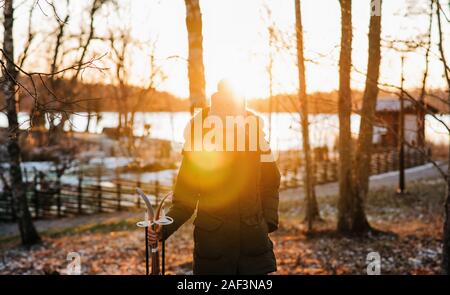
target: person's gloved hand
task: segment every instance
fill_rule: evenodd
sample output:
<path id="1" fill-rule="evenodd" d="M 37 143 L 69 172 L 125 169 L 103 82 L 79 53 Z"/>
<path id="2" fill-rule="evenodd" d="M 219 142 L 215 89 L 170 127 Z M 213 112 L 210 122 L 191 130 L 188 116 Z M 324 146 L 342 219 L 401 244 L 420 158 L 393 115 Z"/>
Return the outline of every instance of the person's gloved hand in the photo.
<path id="1" fill-rule="evenodd" d="M 150 245 L 153 244 L 157 243 L 162 237 L 162 234 L 161 225 L 156 225 L 154 230 L 151 226 L 147 228 L 148 232 L 148 240 Z"/>

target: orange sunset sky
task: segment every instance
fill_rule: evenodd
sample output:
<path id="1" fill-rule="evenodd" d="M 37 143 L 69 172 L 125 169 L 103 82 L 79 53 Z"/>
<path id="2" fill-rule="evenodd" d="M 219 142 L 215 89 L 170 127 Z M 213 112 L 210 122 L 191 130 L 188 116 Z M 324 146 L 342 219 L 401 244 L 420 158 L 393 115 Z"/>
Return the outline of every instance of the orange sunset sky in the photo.
<path id="1" fill-rule="evenodd" d="M 203 36 L 206 89 L 208 97 L 215 89 L 217 81 L 223 77 L 233 77 L 240 82 L 243 93 L 249 98 L 268 96 L 268 80 L 267 69 L 269 50 L 267 28 L 268 23 L 265 6 L 271 9 L 273 21 L 289 44 L 295 46 L 294 31 L 294 0 L 204 0 L 200 2 L 203 15 Z M 187 58 L 187 34 L 185 22 L 185 6 L 183 0 L 119 0 L 120 9 L 109 6 L 102 9 L 95 23 L 96 33 L 101 36 L 108 33 L 108 28 L 119 26 L 129 28 L 133 39 L 144 44 L 157 40 L 156 57 L 168 78 L 157 87 L 181 97 L 188 97 Z M 340 35 L 340 9 L 338 0 L 302 0 L 306 58 L 314 61 L 307 64 L 307 92 L 334 90 L 338 87 L 338 64 Z M 426 0 L 384 0 L 383 5 L 383 39 L 409 39 L 427 30 Z M 354 68 L 364 72 L 367 62 L 367 37 L 370 9 L 368 0 L 355 0 L 353 4 L 353 25 L 354 29 L 353 58 Z M 296 92 L 297 76 L 295 50 L 284 49 L 274 55 L 274 93 Z M 148 53 L 144 45 L 131 47 L 128 53 L 129 84 L 144 85 L 149 72 Z M 398 85 L 400 78 L 400 55 L 389 49 L 383 49 L 381 73 L 381 82 Z M 407 54 L 406 67 L 406 86 L 413 87 L 419 85 L 424 67 L 423 51 Z M 20 54 L 27 31 L 27 20 L 28 6 L 34 1 L 26 1 L 17 8 L 15 32 L 16 40 L 16 55 Z M 29 61 L 26 68 L 39 67 L 48 71 L 48 58 L 52 43 L 42 33 L 41 42 L 36 42 L 33 49 L 38 55 Z M 57 27 L 50 13 L 50 8 L 43 5 L 42 10 L 34 13 L 33 27 L 36 31 L 50 33 Z M 71 1 L 70 10 L 69 30 L 75 33 L 80 31 L 81 23 L 88 21 L 80 12 L 91 4 L 87 1 Z M 438 60 L 436 47 L 434 47 L 430 67 L 430 86 L 439 87 L 443 86 L 442 67 Z M 98 55 L 107 54 L 101 61 L 102 66 L 113 69 L 114 65 L 109 58 L 109 44 L 95 41 L 91 47 Z M 113 82 L 110 75 L 87 70 L 82 77 L 88 81 Z M 352 78 L 353 88 L 363 89 L 364 76 L 355 71 Z M 422 13 L 417 16 L 404 16 L 408 6 Z M 56 1 L 59 13 L 65 13 L 64 1 Z M 449 36 L 450 30 L 444 24 L 445 36 Z"/>

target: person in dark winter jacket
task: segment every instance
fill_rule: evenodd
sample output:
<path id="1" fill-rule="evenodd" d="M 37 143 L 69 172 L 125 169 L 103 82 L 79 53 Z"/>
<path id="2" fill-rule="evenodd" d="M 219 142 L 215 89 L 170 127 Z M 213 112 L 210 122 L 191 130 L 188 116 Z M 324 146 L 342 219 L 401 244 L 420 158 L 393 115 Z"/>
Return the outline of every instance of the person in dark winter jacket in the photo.
<path id="1" fill-rule="evenodd" d="M 273 249 L 273 244 L 268 234 L 278 229 L 278 213 L 280 174 L 264 136 L 261 118 L 245 108 L 245 102 L 234 94 L 228 82 L 220 81 L 217 93 L 211 97 L 211 107 L 203 109 L 192 118 L 185 130 L 185 145 L 183 149 L 183 157 L 176 183 L 171 208 L 167 214 L 175 220 L 172 224 L 163 227 L 163 231 L 151 232 L 149 238 L 151 242 L 163 236 L 167 238 L 196 213 L 194 235 L 194 251 L 193 268 L 194 274 L 266 274 L 276 271 L 276 261 Z"/>

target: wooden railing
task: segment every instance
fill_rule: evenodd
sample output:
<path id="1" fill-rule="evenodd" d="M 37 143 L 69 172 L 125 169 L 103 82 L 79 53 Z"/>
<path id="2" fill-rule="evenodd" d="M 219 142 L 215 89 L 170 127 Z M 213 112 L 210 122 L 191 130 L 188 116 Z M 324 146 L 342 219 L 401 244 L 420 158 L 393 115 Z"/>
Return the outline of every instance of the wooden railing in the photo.
<path id="1" fill-rule="evenodd" d="M 135 208 L 139 208 L 143 205 L 140 198 L 136 194 L 135 187 L 139 187 L 151 197 L 152 202 L 156 203 L 163 194 L 172 190 L 172 187 L 161 185 L 159 181 L 155 181 L 151 183 L 145 183 L 121 180 L 119 181 L 114 181 L 113 185 L 84 184 L 82 176 L 78 180 L 78 185 L 62 185 L 55 188 L 44 190 L 37 189 L 34 183 L 27 183 L 27 193 L 28 203 L 32 217 L 37 219 L 69 216 L 127 210 Z M 12 221 L 16 219 L 14 201 L 10 193 L 4 192 L 0 194 L 0 220 L 8 221 Z"/>
<path id="2" fill-rule="evenodd" d="M 50 189 L 41 189 L 34 183 L 27 183 L 27 196 L 31 213 L 34 218 L 48 218 L 128 210 L 142 207 L 140 198 L 135 193 L 136 187 L 140 187 L 153 198 L 154 203 L 164 194 L 172 189 L 174 179 L 170 182 L 172 186 L 161 185 L 159 181 L 148 183 L 142 183 L 138 180 L 132 181 L 120 179 L 112 182 L 107 185 L 99 181 L 95 184 L 85 182 L 82 176 L 79 175 L 77 185 L 59 185 L 53 182 Z M 287 189 L 302 186 L 303 182 L 304 166 L 300 159 L 300 152 L 292 151 L 291 152 L 281 153 L 277 161 L 281 174 L 281 189 Z M 313 162 L 315 183 L 320 184 L 338 181 L 338 159 L 326 157 L 320 159 L 316 158 Z M 371 175 L 398 170 L 399 161 L 397 152 L 392 150 L 381 150 L 373 152 L 371 163 Z M 0 220 L 13 221 L 16 217 L 13 199 L 8 192 L 0 192 Z M 425 163 L 425 157 L 420 153 L 414 150 L 408 150 L 405 154 L 405 168 L 421 165 Z"/>
<path id="3" fill-rule="evenodd" d="M 290 152 L 279 155 L 278 164 L 281 175 L 281 189 L 285 189 L 303 186 L 304 166 L 300 158 L 300 152 Z M 399 163 L 398 152 L 394 150 L 377 150 L 372 153 L 371 164 L 371 175 L 375 175 L 385 173 L 391 171 L 397 171 L 399 168 Z M 338 157 L 331 157 L 324 159 L 317 159 L 313 161 L 315 184 L 324 184 L 338 181 Z M 424 154 L 418 151 L 411 149 L 405 151 L 405 168 L 415 167 L 426 163 L 426 158 Z"/>

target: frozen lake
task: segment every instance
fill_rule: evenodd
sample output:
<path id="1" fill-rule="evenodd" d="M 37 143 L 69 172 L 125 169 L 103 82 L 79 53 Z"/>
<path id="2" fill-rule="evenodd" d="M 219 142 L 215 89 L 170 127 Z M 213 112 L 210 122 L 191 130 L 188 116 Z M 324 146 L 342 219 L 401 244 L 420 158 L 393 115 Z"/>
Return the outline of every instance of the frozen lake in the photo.
<path id="1" fill-rule="evenodd" d="M 151 124 L 151 137 L 170 140 L 177 142 L 183 142 L 183 131 L 185 126 L 189 120 L 190 116 L 188 112 L 148 112 L 146 113 L 136 113 L 134 129 L 136 135 L 142 135 L 144 132 L 144 124 Z M 295 113 L 272 113 L 272 129 L 271 144 L 272 148 L 282 150 L 299 148 L 301 144 L 301 136 L 299 122 L 299 114 Z M 315 114 L 310 116 L 310 131 L 311 143 L 314 147 L 327 145 L 330 149 L 334 147 L 336 142 L 338 131 L 338 116 L 335 114 Z M 441 143 L 448 144 L 449 137 L 447 132 L 443 125 L 427 114 L 425 131 L 427 140 L 437 144 Z M 104 127 L 116 127 L 118 120 L 118 114 L 113 112 L 103 112 L 98 123 L 95 117 L 91 120 L 89 131 L 97 133 L 101 132 Z M 72 116 L 72 120 L 75 131 L 84 131 L 87 123 L 87 113 L 81 113 Z M 357 135 L 359 127 L 360 119 L 359 115 L 354 114 L 352 117 L 352 134 Z M 22 129 L 28 128 L 28 114 L 24 113 L 19 113 L 19 119 Z M 7 127 L 7 118 L 2 112 L 0 115 L 0 127 Z M 268 114 L 264 113 L 260 114 L 265 122 L 266 135 L 268 133 Z M 450 126 L 450 116 L 440 116 Z"/>

